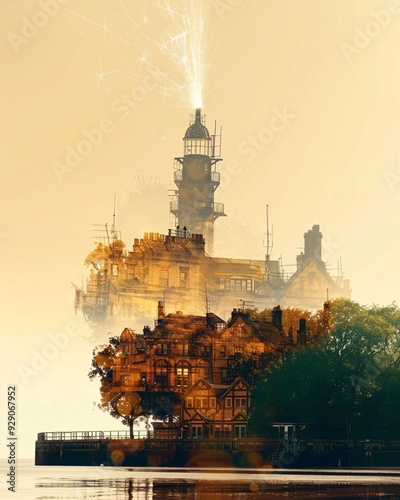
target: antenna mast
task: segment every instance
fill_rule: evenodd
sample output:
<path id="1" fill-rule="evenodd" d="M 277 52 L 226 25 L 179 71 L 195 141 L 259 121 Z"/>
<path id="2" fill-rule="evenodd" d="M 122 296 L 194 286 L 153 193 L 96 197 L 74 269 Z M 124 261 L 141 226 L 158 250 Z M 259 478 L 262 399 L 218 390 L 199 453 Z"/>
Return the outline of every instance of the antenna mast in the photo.
<path id="1" fill-rule="evenodd" d="M 210 305 L 208 295 L 207 286 L 207 282 L 205 282 L 205 291 L 206 307 L 206 312 L 207 314 L 210 313 Z"/>
<path id="2" fill-rule="evenodd" d="M 266 216 L 267 232 L 266 234 L 267 238 L 267 244 L 266 246 L 267 250 L 267 254 L 268 260 L 271 255 L 273 247 L 273 226 L 270 234 L 269 227 L 269 206 L 267 203 L 266 208 Z M 271 237 L 271 245 L 270 242 L 270 235 Z"/>
<path id="3" fill-rule="evenodd" d="M 264 246 L 266 249 L 266 273 L 267 281 L 269 282 L 270 275 L 269 271 L 269 267 L 270 259 L 273 247 L 273 226 L 270 234 L 269 225 L 269 206 L 267 203 L 266 208 L 266 245 L 264 241 Z"/>

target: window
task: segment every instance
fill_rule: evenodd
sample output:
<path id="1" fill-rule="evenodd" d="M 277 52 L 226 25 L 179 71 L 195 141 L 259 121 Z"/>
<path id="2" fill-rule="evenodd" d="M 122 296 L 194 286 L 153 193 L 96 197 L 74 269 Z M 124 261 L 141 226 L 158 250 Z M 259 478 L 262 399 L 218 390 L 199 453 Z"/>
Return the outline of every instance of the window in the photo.
<path id="1" fill-rule="evenodd" d="M 242 424 L 240 425 L 235 425 L 235 437 L 238 438 L 245 438 L 246 436 L 246 426 Z"/>
<path id="2" fill-rule="evenodd" d="M 231 397 L 227 397 L 225 401 L 225 407 L 227 408 L 231 408 L 232 406 L 232 399 Z"/>
<path id="3" fill-rule="evenodd" d="M 229 291 L 230 289 L 230 279 L 220 279 L 220 289 Z"/>
<path id="4" fill-rule="evenodd" d="M 197 154 L 209 156 L 210 139 L 185 139 L 184 154 L 186 155 Z M 205 162 L 205 167 L 207 170 L 207 165 Z"/>
<path id="5" fill-rule="evenodd" d="M 176 385 L 179 387 L 188 387 L 189 383 L 189 364 L 181 361 L 176 366 Z"/>
<path id="6" fill-rule="evenodd" d="M 130 346 L 128 345 L 123 345 L 123 353 L 126 355 L 128 355 L 130 351 Z"/>
<path id="7" fill-rule="evenodd" d="M 159 285 L 163 287 L 168 287 L 169 283 L 169 271 L 160 269 L 159 272 Z"/>
<path id="8" fill-rule="evenodd" d="M 202 398 L 198 397 L 200 398 L 196 398 L 196 408 L 207 408 L 208 406 L 208 398 Z"/>
<path id="9" fill-rule="evenodd" d="M 189 408 L 193 408 L 193 397 L 187 397 L 186 403 L 186 407 Z"/>
<path id="10" fill-rule="evenodd" d="M 197 424 L 192 426 L 192 438 L 201 438 L 203 434 L 202 429 L 203 431 L 203 427 L 201 424 Z"/>
<path id="11" fill-rule="evenodd" d="M 220 348 L 220 355 L 221 357 L 225 357 L 226 355 L 226 347 L 225 345 L 221 345 Z"/>
<path id="12" fill-rule="evenodd" d="M 199 365 L 198 369 L 199 377 L 200 378 L 209 379 L 210 375 L 210 368 L 209 364 L 201 364 L 203 365 Z"/>
<path id="13" fill-rule="evenodd" d="M 183 288 L 187 288 L 189 285 L 189 270 L 188 268 L 180 267 L 180 281 L 179 286 Z"/>
<path id="14" fill-rule="evenodd" d="M 216 398 L 214 397 L 210 397 L 210 408 L 216 408 Z"/>
<path id="15" fill-rule="evenodd" d="M 225 279 L 220 279 L 220 290 L 233 291 L 231 292 L 236 293 L 253 292 L 253 279 L 233 278 L 229 278 Z"/>
<path id="16" fill-rule="evenodd" d="M 211 356 L 211 345 L 205 345 L 204 348 L 204 355 L 207 356 Z"/>
<path id="17" fill-rule="evenodd" d="M 118 265 L 116 264 L 112 264 L 112 276 L 116 277 L 117 275 L 118 277 Z"/>
<path id="18" fill-rule="evenodd" d="M 159 361 L 156 366 L 156 383 L 161 386 L 166 387 L 164 386 L 168 386 L 168 375 L 169 367 L 167 362 L 165 361 Z"/>
<path id="19" fill-rule="evenodd" d="M 128 359 L 129 358 L 125 357 L 123 358 L 122 359 L 122 365 L 125 366 L 128 364 Z"/>
<path id="20" fill-rule="evenodd" d="M 246 408 L 246 398 L 235 398 L 235 408 Z"/>

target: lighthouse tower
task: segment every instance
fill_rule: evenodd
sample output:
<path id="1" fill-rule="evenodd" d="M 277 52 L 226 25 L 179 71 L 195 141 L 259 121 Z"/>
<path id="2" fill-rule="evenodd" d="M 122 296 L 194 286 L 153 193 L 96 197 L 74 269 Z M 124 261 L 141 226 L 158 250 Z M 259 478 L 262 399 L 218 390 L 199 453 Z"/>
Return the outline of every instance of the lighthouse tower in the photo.
<path id="1" fill-rule="evenodd" d="M 213 255 L 214 237 L 214 221 L 221 216 L 225 216 L 223 204 L 214 202 L 214 193 L 220 183 L 220 174 L 216 170 L 216 165 L 220 160 L 220 144 L 217 144 L 217 134 L 211 136 L 205 125 L 200 109 L 196 109 L 194 119 L 192 118 L 191 123 L 184 136 L 184 156 L 175 158 L 174 169 L 174 182 L 178 188 L 171 197 L 170 206 L 170 211 L 174 218 L 175 225 L 192 233 L 203 234 L 206 244 L 206 250 L 208 254 Z"/>

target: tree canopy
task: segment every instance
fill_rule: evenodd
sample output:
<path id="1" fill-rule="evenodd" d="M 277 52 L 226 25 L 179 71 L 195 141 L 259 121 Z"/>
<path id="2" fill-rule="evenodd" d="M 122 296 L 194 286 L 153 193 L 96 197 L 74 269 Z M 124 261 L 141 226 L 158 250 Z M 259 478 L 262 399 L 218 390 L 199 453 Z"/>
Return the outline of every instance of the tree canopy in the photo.
<path id="1" fill-rule="evenodd" d="M 172 418 L 174 406 L 176 402 L 173 396 L 165 397 L 149 392 L 141 392 L 141 394 L 131 391 L 120 390 L 112 384 L 112 373 L 119 351 L 120 337 L 116 336 L 109 339 L 109 344 L 96 347 L 93 351 L 93 356 L 90 370 L 88 375 L 91 380 L 98 378 L 100 379 L 100 393 L 101 399 L 98 407 L 103 411 L 107 412 L 113 417 L 122 421 L 123 424 L 129 427 L 130 433 L 130 438 L 134 438 L 133 428 L 134 424 L 137 419 L 145 420 L 151 416 L 156 420 L 164 420 Z"/>
<path id="2" fill-rule="evenodd" d="M 346 299 L 336 299 L 330 304 L 329 333 L 319 340 L 301 348 L 288 351 L 278 360 L 267 367 L 263 377 L 253 392 L 253 412 L 249 423 L 255 432 L 264 433 L 266 422 L 295 422 L 306 424 L 306 429 L 318 434 L 325 433 L 346 437 L 359 435 L 365 437 L 392 435 L 400 432 L 400 400 L 398 396 L 400 389 L 400 311 L 397 305 L 367 307 Z"/>

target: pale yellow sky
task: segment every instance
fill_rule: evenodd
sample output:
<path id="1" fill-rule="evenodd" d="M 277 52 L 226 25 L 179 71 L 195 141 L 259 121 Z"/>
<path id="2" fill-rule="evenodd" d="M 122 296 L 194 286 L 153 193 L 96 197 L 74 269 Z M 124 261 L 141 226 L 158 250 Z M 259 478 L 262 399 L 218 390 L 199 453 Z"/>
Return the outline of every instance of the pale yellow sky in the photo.
<path id="1" fill-rule="evenodd" d="M 75 336 L 37 371 L 25 380 L 20 367 L 38 368 L 35 352 L 51 354 L 51 333 L 63 332 L 71 321 L 87 336 L 87 326 L 74 314 L 72 281 L 80 284 L 84 258 L 93 246 L 92 224 L 111 222 L 114 192 L 117 197 L 117 221 L 128 246 L 145 231 L 166 232 L 169 223 L 167 190 L 173 188 L 173 157 L 183 154 L 182 139 L 192 110 L 173 97 L 154 91 L 154 76 L 147 77 L 146 66 L 139 61 L 144 55 L 173 82 L 183 83 L 172 64 L 153 43 L 166 29 L 173 31 L 154 6 L 157 2 L 133 0 L 3 0 L 0 9 L 0 39 L 2 179 L 1 185 L 0 254 L 2 258 L 1 302 L 2 338 L 6 348 L 2 385 L 18 383 L 20 396 L 21 456 L 32 454 L 35 432 L 61 429 L 118 428 L 120 424 L 92 407 L 98 387 L 86 381 L 92 344 Z M 274 227 L 274 256 L 291 265 L 303 244 L 303 232 L 318 223 L 324 235 L 324 259 L 334 268 L 340 256 L 353 290 L 353 298 L 365 304 L 399 301 L 400 283 L 398 216 L 400 189 L 400 90 L 400 3 L 396 0 L 222 0 L 212 2 L 209 14 L 209 46 L 204 107 L 208 126 L 223 125 L 222 182 L 215 199 L 224 203 L 228 217 L 216 222 L 215 255 L 264 258 L 265 204 Z M 56 174 L 53 163 L 68 164 L 69 171 Z M 93 129 L 102 129 L 93 133 L 89 152 L 82 143 Z M 68 152 L 81 148 L 82 159 L 67 158 Z M 127 115 L 121 110 L 125 96 L 131 96 Z M 81 409 L 81 419 L 72 416 L 77 403 Z M 155 23 L 143 23 L 145 14 Z M 142 84 L 152 85 L 143 94 Z M 0 425 L 6 412 L 1 407 Z M 171 1 L 173 8 L 183 3 Z"/>

